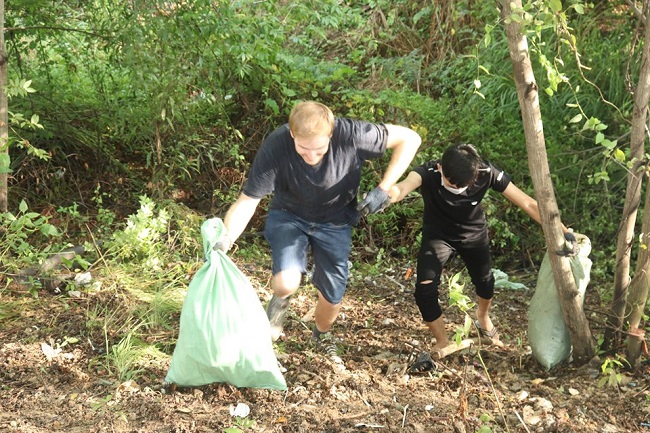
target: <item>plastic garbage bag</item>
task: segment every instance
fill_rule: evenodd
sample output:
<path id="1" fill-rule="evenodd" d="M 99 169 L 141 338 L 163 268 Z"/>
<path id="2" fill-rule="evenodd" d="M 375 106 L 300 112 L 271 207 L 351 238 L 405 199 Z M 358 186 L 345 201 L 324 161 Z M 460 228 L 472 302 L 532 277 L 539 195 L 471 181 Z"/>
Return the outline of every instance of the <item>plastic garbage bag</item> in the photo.
<path id="1" fill-rule="evenodd" d="M 250 282 L 226 254 L 212 249 L 225 230 L 223 223 L 218 217 L 203 222 L 201 229 L 206 262 L 191 280 L 181 312 L 179 335 L 166 378 L 164 383 L 182 386 L 199 386 L 217 382 L 224 382 L 240 388 L 263 388 L 286 390 L 287 386 L 277 361 L 273 348 L 269 321 L 260 301 Z"/>
<path id="2" fill-rule="evenodd" d="M 495 288 L 502 288 L 514 290 L 528 289 L 524 284 L 510 281 L 508 275 L 504 272 L 498 269 L 492 269 L 495 280 Z"/>
<path id="3" fill-rule="evenodd" d="M 533 356 L 547 369 L 549 369 L 570 357 L 571 351 L 570 336 L 564 321 L 560 302 L 552 272 L 548 251 L 543 260 L 538 276 L 536 290 L 531 300 L 528 321 L 528 337 Z M 588 257 L 591 250 L 590 240 L 584 235 L 575 233 L 579 248 L 578 254 L 569 258 L 572 272 L 579 294 L 579 303 L 583 302 L 586 289 L 590 279 L 591 261 Z"/>

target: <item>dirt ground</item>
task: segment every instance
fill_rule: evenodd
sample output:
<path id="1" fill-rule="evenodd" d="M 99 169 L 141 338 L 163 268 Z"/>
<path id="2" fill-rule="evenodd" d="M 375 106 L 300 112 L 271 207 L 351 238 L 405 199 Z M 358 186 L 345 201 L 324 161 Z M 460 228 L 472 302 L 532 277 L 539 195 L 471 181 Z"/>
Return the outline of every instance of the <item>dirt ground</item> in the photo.
<path id="1" fill-rule="evenodd" d="M 134 381 L 119 381 L 102 366 L 102 336 L 87 332 L 88 313 L 93 305 L 119 302 L 117 295 L 100 292 L 73 297 L 68 294 L 41 293 L 37 300 L 23 290 L 10 286 L 0 291 L 0 304 L 22 306 L 3 312 L 0 327 L 0 431 L 29 433 L 52 432 L 138 432 L 142 433 L 221 432 L 385 432 L 650 432 L 650 365 L 647 354 L 636 374 L 622 372 L 618 386 L 597 386 L 603 374 L 598 363 L 577 368 L 566 362 L 548 372 L 532 357 L 526 335 L 528 305 L 534 290 L 498 289 L 492 316 L 499 329 L 503 346 L 481 346 L 443 358 L 429 373 L 406 374 L 412 354 L 427 350 L 432 344 L 421 321 L 411 293 L 413 280 L 405 281 L 403 270 L 389 271 L 376 277 L 358 276 L 354 271 L 341 315 L 333 330 L 343 343 L 345 372 L 308 347 L 310 332 L 309 313 L 315 302 L 315 293 L 308 288 L 300 291 L 292 300 L 285 336 L 278 347 L 278 359 L 286 369 L 287 391 L 236 388 L 223 383 L 165 393 L 161 386 L 169 363 L 147 365 Z M 602 307 L 594 296 L 587 295 L 586 308 L 595 335 L 602 334 Z M 270 296 L 262 272 L 250 276 L 264 303 Z M 448 329 L 463 325 L 463 315 L 456 309 L 446 309 Z M 231 409 L 242 402 L 251 410 L 246 419 L 231 415 Z M 158 338 L 175 339 L 177 330 Z M 523 282 L 533 288 L 535 280 Z M 64 344 L 74 336 L 76 343 Z"/>

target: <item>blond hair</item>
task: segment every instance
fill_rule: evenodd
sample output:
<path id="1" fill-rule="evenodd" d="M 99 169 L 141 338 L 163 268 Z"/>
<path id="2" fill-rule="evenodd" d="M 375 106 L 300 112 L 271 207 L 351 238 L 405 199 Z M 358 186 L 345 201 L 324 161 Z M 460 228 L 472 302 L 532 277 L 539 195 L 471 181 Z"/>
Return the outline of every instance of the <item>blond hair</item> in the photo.
<path id="1" fill-rule="evenodd" d="M 317 136 L 331 136 L 334 126 L 334 116 L 331 110 L 325 105 L 321 103 L 313 101 L 302 101 L 295 105 L 290 114 L 289 119 L 289 127 L 294 137 L 305 138 L 311 138 Z"/>

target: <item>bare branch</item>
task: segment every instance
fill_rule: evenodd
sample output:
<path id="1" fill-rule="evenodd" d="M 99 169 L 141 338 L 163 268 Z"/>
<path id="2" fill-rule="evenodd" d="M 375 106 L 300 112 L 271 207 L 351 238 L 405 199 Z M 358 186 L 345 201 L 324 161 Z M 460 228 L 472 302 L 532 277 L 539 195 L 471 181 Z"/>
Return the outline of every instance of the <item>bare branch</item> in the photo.
<path id="1" fill-rule="evenodd" d="M 638 19 L 644 21 L 643 14 L 641 10 L 637 7 L 634 1 L 630 0 L 625 0 L 626 2 L 631 8 L 635 14 Z"/>

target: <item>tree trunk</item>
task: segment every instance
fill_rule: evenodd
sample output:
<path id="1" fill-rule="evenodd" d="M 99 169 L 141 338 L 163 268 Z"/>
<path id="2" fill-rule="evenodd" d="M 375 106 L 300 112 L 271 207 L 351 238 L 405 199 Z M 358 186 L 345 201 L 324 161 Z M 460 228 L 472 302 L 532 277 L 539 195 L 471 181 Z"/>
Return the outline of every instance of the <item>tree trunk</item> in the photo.
<path id="1" fill-rule="evenodd" d="M 647 248 L 640 248 L 635 274 L 630 284 L 629 293 L 629 299 L 627 315 L 629 322 L 629 327 L 626 348 L 626 358 L 630 365 L 631 369 L 635 369 L 638 361 L 643 351 L 647 351 L 647 347 L 645 347 L 645 331 L 639 327 L 641 321 L 643 317 L 645 306 L 647 301 L 650 281 L 649 275 L 650 269 L 650 255 Z M 643 236 L 642 243 L 647 246 L 650 242 L 650 213 L 645 212 L 643 222 Z M 650 209 L 650 191 L 647 191 L 644 206 L 645 209 Z"/>
<path id="2" fill-rule="evenodd" d="M 644 331 L 638 327 L 642 319 L 648 295 L 648 291 L 650 264 L 648 249 L 650 245 L 650 190 L 646 190 L 642 228 L 642 236 L 635 273 L 629 287 L 629 299 L 620 301 L 615 295 L 613 308 L 617 315 L 620 330 L 623 324 L 623 317 L 628 317 L 629 323 L 629 331 L 627 341 L 627 360 L 634 369 L 641 354 L 641 348 L 645 342 Z M 642 67 L 640 71 L 639 78 L 634 94 L 635 100 L 631 132 L 631 149 L 637 149 L 640 154 L 639 159 L 643 157 L 645 139 L 646 135 L 645 131 L 650 95 L 650 12 L 647 7 L 643 7 L 647 14 L 645 18 L 645 39 L 642 60 Z M 643 171 L 639 169 L 637 173 L 631 173 L 641 178 Z"/>
<path id="3" fill-rule="evenodd" d="M 0 0 L 0 212 L 7 212 L 8 208 L 8 171 L 10 167 L 9 161 L 8 144 L 8 99 L 6 91 L 7 81 L 7 66 L 8 56 L 6 50 L 4 34 L 4 17 L 5 15 L 4 0 Z"/>
<path id="4" fill-rule="evenodd" d="M 644 169 L 647 163 L 644 159 L 645 128 L 646 114 L 648 107 L 648 98 L 650 90 L 650 70 L 648 53 L 650 49 L 650 35 L 648 29 L 650 25 L 646 16 L 645 21 L 645 42 L 643 54 L 643 62 L 635 95 L 635 101 L 631 132 L 630 157 L 633 164 L 628 176 L 628 182 L 622 218 L 619 228 L 616 255 L 616 265 L 614 283 L 614 295 L 612 305 L 612 314 L 608 319 L 608 327 L 604 336 L 604 349 L 609 350 L 617 348 L 621 341 L 621 334 L 624 324 L 624 317 L 627 304 L 628 288 L 630 283 L 631 253 L 634 237 L 634 229 L 641 198 L 641 192 Z M 640 270 L 639 265 L 636 270 Z"/>
<path id="5" fill-rule="evenodd" d="M 553 253 L 564 249 L 563 232 L 550 175 L 538 96 L 538 89 L 531 64 L 527 42 L 520 24 L 513 20 L 506 20 L 512 13 L 510 6 L 512 4 L 518 9 L 522 7 L 522 0 L 501 0 L 501 14 L 504 19 L 513 70 L 523 121 L 529 165 L 542 221 L 542 227 L 547 245 L 550 251 L 550 260 L 564 318 L 573 346 L 573 358 L 577 365 L 585 364 L 594 357 L 595 352 L 591 334 L 579 294 L 570 266 L 569 259 Z"/>

